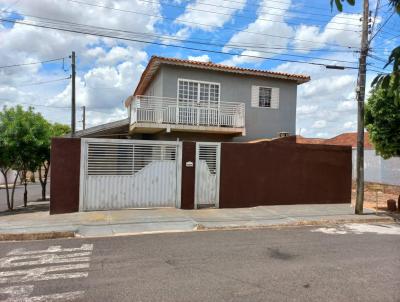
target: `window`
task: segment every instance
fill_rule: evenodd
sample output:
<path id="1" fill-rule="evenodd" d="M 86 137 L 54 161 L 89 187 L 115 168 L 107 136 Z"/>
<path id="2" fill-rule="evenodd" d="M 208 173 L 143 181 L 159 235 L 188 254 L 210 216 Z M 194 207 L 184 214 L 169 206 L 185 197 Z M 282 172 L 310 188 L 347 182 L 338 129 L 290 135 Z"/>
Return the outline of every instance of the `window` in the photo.
<path id="1" fill-rule="evenodd" d="M 187 104 L 188 105 L 194 105 L 196 101 L 196 103 L 200 104 L 213 105 L 219 103 L 220 95 L 220 88 L 218 83 L 199 82 L 187 80 L 178 80 L 178 97 L 179 101 Z"/>
<path id="2" fill-rule="evenodd" d="M 259 107 L 271 107 L 271 102 L 272 90 L 271 88 L 263 87 L 259 87 Z"/>
<path id="3" fill-rule="evenodd" d="M 279 109 L 279 99 L 280 89 L 276 87 L 256 86 L 252 86 L 251 89 L 251 106 L 256 108 Z"/>

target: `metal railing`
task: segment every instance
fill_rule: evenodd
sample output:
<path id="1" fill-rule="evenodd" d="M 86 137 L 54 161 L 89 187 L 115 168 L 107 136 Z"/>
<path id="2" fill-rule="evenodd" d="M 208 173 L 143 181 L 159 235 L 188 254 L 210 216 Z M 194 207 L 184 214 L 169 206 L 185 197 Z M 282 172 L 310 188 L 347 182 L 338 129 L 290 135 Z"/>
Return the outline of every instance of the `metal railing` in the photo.
<path id="1" fill-rule="evenodd" d="M 245 104 L 237 102 L 221 102 L 217 103 L 184 101 L 173 98 L 150 96 L 136 96 L 131 106 L 131 124 L 143 122 L 147 123 L 168 124 L 221 127 L 244 128 L 245 124 Z"/>

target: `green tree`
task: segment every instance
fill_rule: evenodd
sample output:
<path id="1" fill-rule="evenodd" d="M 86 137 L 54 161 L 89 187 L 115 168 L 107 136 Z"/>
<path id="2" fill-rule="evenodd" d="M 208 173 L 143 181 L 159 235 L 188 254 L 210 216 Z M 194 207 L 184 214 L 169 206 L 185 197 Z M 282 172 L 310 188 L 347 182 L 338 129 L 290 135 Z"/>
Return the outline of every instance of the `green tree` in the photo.
<path id="1" fill-rule="evenodd" d="M 394 102 L 394 95 L 388 94 L 387 90 L 381 88 L 373 89 L 372 93 L 367 102 L 365 110 L 365 118 L 366 128 L 368 129 L 369 135 L 375 147 L 377 153 L 386 159 L 395 156 L 400 156 L 400 104 Z"/>
<path id="2" fill-rule="evenodd" d="M 400 0 L 389 0 L 389 3 L 398 14 L 400 14 Z M 342 2 L 344 2 L 344 0 L 330 0 L 331 6 L 335 5 L 340 12 L 344 11 L 343 10 L 343 6 Z M 356 1 L 354 0 L 346 0 L 346 1 L 349 5 L 354 6 Z"/>
<path id="3" fill-rule="evenodd" d="M 39 150 L 39 156 L 41 160 L 41 166 L 38 170 L 39 176 L 39 180 L 41 185 L 42 191 L 42 200 L 46 200 L 46 189 L 48 178 L 48 174 L 50 166 L 50 159 L 51 141 L 52 137 L 56 137 L 64 135 L 70 132 L 70 127 L 66 125 L 58 123 L 54 123 L 54 124 L 49 126 L 48 137 L 45 144 Z"/>
<path id="4" fill-rule="evenodd" d="M 11 169 L 12 165 L 12 154 L 14 153 L 9 146 L 4 138 L 4 129 L 2 128 L 1 119 L 0 121 L 0 171 L 3 176 L 5 181 L 6 199 L 8 209 L 12 209 L 13 208 L 13 204 L 11 203 L 9 191 L 8 176 L 8 174 Z"/>
<path id="5" fill-rule="evenodd" d="M 13 209 L 15 186 L 17 178 L 20 173 L 24 186 L 24 205 L 27 206 L 27 180 L 26 175 L 27 171 L 36 171 L 42 163 L 39 150 L 42 150 L 44 145 L 48 142 L 50 125 L 39 113 L 35 113 L 32 108 L 25 110 L 20 106 L 13 108 L 7 108 L 6 106 L 0 114 L 0 140 L 6 148 L 8 156 L 11 157 L 11 162 L 8 163 L 8 168 L 16 169 L 17 173 L 11 195 L 11 199 L 9 202 L 9 209 Z"/>

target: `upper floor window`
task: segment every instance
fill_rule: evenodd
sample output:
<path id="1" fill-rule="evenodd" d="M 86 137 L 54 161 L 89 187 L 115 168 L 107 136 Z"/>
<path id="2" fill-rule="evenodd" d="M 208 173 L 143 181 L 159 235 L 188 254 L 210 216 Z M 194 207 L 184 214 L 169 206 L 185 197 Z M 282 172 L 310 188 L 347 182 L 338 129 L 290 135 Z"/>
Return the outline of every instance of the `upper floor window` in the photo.
<path id="1" fill-rule="evenodd" d="M 198 81 L 187 80 L 179 79 L 178 82 L 178 97 L 179 101 L 192 104 L 195 102 L 199 104 L 208 104 L 212 105 L 214 104 L 218 104 L 220 99 L 220 83 L 214 83 Z"/>
<path id="2" fill-rule="evenodd" d="M 263 108 L 267 108 L 278 109 L 279 107 L 279 88 L 274 87 L 256 86 L 252 86 L 251 93 L 251 103 L 252 107 Z"/>
<path id="3" fill-rule="evenodd" d="M 259 107 L 265 107 L 270 108 L 271 106 L 271 100 L 272 92 L 272 88 L 264 87 L 259 87 L 259 98 L 258 96 L 259 102 Z"/>

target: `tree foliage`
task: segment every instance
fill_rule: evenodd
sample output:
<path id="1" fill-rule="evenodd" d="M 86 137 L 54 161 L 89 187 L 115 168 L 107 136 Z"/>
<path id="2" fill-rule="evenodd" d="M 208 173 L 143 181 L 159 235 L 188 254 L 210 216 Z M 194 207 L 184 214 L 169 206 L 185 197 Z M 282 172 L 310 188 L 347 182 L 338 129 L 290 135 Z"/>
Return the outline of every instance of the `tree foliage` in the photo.
<path id="1" fill-rule="evenodd" d="M 335 5 L 337 9 L 341 12 L 343 11 L 343 6 L 342 2 L 344 2 L 346 1 L 349 5 L 354 6 L 356 1 L 354 0 L 330 0 L 331 7 L 333 7 Z M 389 5 L 392 6 L 395 11 L 399 14 L 400 14 L 400 0 L 389 0 Z"/>
<path id="2" fill-rule="evenodd" d="M 13 169 L 17 171 L 17 176 L 14 181 L 14 186 L 12 192 L 11 201 L 7 200 L 10 210 L 13 206 L 13 198 L 16 180 L 20 171 L 25 176 L 27 171 L 35 171 L 41 166 L 42 160 L 41 153 L 48 144 L 50 133 L 50 124 L 38 113 L 34 112 L 32 107 L 25 111 L 21 106 L 11 108 L 4 107 L 0 115 L 0 144 L 4 152 L 1 157 L 3 168 L 8 169 Z M 27 194 L 26 185 L 26 177 L 23 177 L 25 187 L 24 200 L 26 206 L 26 198 Z"/>
<path id="3" fill-rule="evenodd" d="M 394 96 L 387 93 L 387 90 L 381 88 L 377 88 L 373 90 L 367 102 L 365 110 L 365 119 L 366 127 L 368 130 L 370 138 L 372 141 L 378 154 L 386 159 L 395 156 L 400 156 L 400 105 L 393 100 Z"/>
<path id="4" fill-rule="evenodd" d="M 384 68 L 389 67 L 387 66 L 392 65 L 392 69 L 391 73 L 384 74 L 384 73 L 377 75 L 373 81 L 372 84 L 373 87 L 377 87 L 383 89 L 387 91 L 388 97 L 391 97 L 395 103 L 395 104 L 400 105 L 400 45 L 392 51 Z"/>

